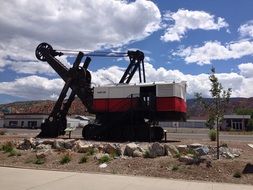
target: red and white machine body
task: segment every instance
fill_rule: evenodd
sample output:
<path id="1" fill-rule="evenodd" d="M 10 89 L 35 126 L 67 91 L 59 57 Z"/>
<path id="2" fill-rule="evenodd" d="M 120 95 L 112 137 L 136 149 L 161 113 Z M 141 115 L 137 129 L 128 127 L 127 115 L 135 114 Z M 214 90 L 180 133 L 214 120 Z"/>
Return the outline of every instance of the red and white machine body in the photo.
<path id="1" fill-rule="evenodd" d="M 154 115 L 156 119 L 163 120 L 185 120 L 186 110 L 186 85 L 185 81 L 180 83 L 156 83 L 134 84 L 120 84 L 107 86 L 95 87 L 94 89 L 93 104 L 92 109 L 94 113 L 111 113 L 126 112 L 132 109 L 138 109 L 145 104 L 146 108 L 148 107 L 154 111 Z"/>

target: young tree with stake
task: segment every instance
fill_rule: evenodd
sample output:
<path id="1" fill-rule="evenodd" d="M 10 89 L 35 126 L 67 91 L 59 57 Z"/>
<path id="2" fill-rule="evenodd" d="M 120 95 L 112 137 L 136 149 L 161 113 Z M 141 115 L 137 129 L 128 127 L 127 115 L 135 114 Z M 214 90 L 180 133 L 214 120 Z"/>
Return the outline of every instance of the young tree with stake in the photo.
<path id="1" fill-rule="evenodd" d="M 226 90 L 223 89 L 222 85 L 219 81 L 217 77 L 215 75 L 215 69 L 213 66 L 211 69 L 211 73 L 209 77 L 209 79 L 211 83 L 211 89 L 209 90 L 211 94 L 211 98 L 212 97 L 210 102 L 205 101 L 202 96 L 201 93 L 196 93 L 195 96 L 197 99 L 208 113 L 208 124 L 216 123 L 216 131 L 217 149 L 217 159 L 219 159 L 219 136 L 220 124 L 222 121 L 225 111 L 227 105 L 229 101 L 232 90 L 233 89 L 229 88 Z"/>

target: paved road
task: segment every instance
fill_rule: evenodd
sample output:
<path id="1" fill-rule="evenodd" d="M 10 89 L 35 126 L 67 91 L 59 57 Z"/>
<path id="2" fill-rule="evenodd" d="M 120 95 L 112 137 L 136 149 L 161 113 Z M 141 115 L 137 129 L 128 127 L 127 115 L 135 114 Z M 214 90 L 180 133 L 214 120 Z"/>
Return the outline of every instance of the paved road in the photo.
<path id="1" fill-rule="evenodd" d="M 175 129 L 170 129 L 168 134 L 167 132 L 167 139 L 170 140 L 181 140 L 188 139 L 199 140 L 203 139 L 204 140 L 208 140 L 209 138 L 207 134 L 208 133 L 208 129 L 185 129 L 185 131 L 184 132 L 182 128 L 180 131 L 175 131 Z M 40 131 L 39 129 L 35 130 L 36 129 L 11 129 L 9 128 L 5 130 L 7 130 L 7 134 L 12 135 L 18 135 L 22 137 L 36 137 L 36 136 Z M 238 141 L 249 142 L 253 142 L 253 135 L 232 135 L 224 134 L 221 132 L 220 136 L 220 140 L 223 141 Z M 78 128 L 73 132 L 72 137 L 77 138 L 82 138 L 82 128 Z"/>
<path id="2" fill-rule="evenodd" d="M 95 190 L 99 189 L 108 190 L 157 190 L 155 189 L 164 190 L 209 190 L 252 190 L 253 186 L 247 185 L 228 184 L 222 183 L 217 183 L 194 181 L 188 181 L 167 179 L 146 177 L 127 176 L 100 174 L 79 173 L 71 172 L 47 171 L 43 170 L 21 169 L 0 167 L 0 179 L 1 189 L 6 190 L 47 190 L 51 189 L 54 190 L 67 190 L 71 189 L 76 190 Z"/>

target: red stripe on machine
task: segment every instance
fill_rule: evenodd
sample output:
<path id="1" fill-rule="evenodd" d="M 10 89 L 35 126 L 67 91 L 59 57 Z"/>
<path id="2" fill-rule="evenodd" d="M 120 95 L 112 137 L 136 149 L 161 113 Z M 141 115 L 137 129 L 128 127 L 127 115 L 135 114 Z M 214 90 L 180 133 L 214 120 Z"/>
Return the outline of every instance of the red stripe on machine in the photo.
<path id="1" fill-rule="evenodd" d="M 93 110 L 96 112 L 123 112 L 127 111 L 132 108 L 136 108 L 138 105 L 138 99 L 123 98 L 120 98 L 116 99 L 94 99 L 93 102 Z M 185 100 L 177 97 L 157 97 L 156 100 L 156 111 L 166 112 L 167 111 L 186 112 L 186 105 Z"/>
<path id="2" fill-rule="evenodd" d="M 177 97 L 157 97 L 156 99 L 157 111 L 173 111 L 182 112 L 186 112 L 186 106 L 187 108 L 185 100 Z"/>
<path id="3" fill-rule="evenodd" d="M 99 112 L 121 112 L 128 111 L 128 110 L 137 106 L 137 99 L 132 99 L 126 98 L 122 99 L 120 98 L 118 99 L 94 99 L 93 104 L 93 110 Z"/>

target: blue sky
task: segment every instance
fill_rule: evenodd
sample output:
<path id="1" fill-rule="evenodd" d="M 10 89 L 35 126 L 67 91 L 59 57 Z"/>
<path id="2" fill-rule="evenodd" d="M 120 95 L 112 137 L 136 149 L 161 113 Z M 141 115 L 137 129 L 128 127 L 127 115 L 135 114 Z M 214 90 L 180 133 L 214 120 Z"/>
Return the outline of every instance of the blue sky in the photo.
<path id="1" fill-rule="evenodd" d="M 146 0 L 126 1 L 102 0 L 91 1 L 87 0 L 79 1 L 54 1 L 46 0 L 42 2 L 14 0 L 2 2 L 0 9 L 0 103 L 4 103 L 22 100 L 56 99 L 64 83 L 46 63 L 38 62 L 34 55 L 35 47 L 42 42 L 47 42 L 57 49 L 106 50 L 126 51 L 130 49 L 139 49 L 144 51 L 146 58 L 145 62 L 148 82 L 160 81 L 171 82 L 187 81 L 187 87 L 188 98 L 193 97 L 194 92 L 200 92 L 208 98 L 210 85 L 208 75 L 211 67 L 215 66 L 218 78 L 225 88 L 232 88 L 232 97 L 253 97 L 253 15 L 252 10 L 253 0 L 244 0 L 239 2 L 234 0 L 165 0 L 144 1 Z M 118 82 L 128 61 L 124 59 L 98 58 L 94 57 L 89 68 L 92 73 L 92 84 L 101 85 Z M 63 56 L 59 59 L 70 68 L 73 61 L 72 57 Z M 137 81 L 135 77 L 133 82 Z"/>

